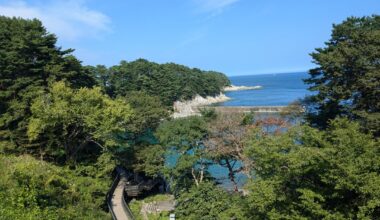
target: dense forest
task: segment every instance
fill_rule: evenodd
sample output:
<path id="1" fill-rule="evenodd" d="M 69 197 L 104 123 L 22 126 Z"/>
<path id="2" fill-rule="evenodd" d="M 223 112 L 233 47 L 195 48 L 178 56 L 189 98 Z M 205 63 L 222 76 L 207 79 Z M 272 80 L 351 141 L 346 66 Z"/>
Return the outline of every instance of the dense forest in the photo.
<path id="1" fill-rule="evenodd" d="M 141 59 L 131 62 L 122 61 L 119 65 L 108 68 L 104 66 L 85 66 L 72 54 L 73 50 L 63 50 L 56 45 L 57 39 L 55 35 L 47 32 L 40 21 L 15 18 L 0 17 L 0 98 L 0 147 L 2 168 L 5 172 L 1 179 L 1 201 L 0 216 L 7 219 L 54 218 L 103 218 L 107 211 L 104 199 L 112 180 L 110 175 L 116 164 L 121 164 L 134 170 L 144 166 L 136 155 L 150 145 L 145 140 L 154 138 L 152 133 L 161 121 L 169 116 L 174 101 L 192 99 L 195 95 L 208 96 L 219 95 L 230 82 L 224 74 L 212 71 L 205 71 L 171 63 L 161 65 Z M 83 209 L 83 214 L 73 209 Z"/>
<path id="2" fill-rule="evenodd" d="M 118 164 L 133 172 L 166 179 L 177 202 L 175 213 L 179 219 L 377 219 L 380 215 L 380 78 L 380 15 L 360 18 L 351 17 L 340 24 L 334 25 L 331 38 L 323 48 L 317 48 L 311 55 L 318 68 L 310 70 L 310 77 L 304 80 L 315 94 L 301 101 L 306 108 L 305 114 L 299 105 L 293 104 L 277 116 L 258 117 L 254 114 L 218 114 L 211 110 L 203 109 L 201 115 L 175 119 L 170 118 L 173 101 L 190 99 L 196 95 L 213 96 L 220 94 L 225 86 L 230 85 L 228 78 L 221 73 L 190 68 L 172 63 L 158 64 L 142 59 L 131 62 L 122 61 L 117 66 L 85 66 L 72 54 L 73 50 L 64 50 L 57 46 L 57 36 L 47 32 L 40 21 L 17 18 L 0 17 L 0 170 L 0 219 L 111 219 L 105 200 L 106 194 L 112 183 L 112 172 Z M 208 171 L 214 163 L 227 168 L 232 190 L 223 189 Z M 241 173 L 247 176 L 249 182 L 242 188 L 237 184 L 236 175 Z M 176 155 L 174 162 L 169 167 L 166 160 L 169 155 Z"/>
<path id="3" fill-rule="evenodd" d="M 111 98 L 119 96 L 126 97 L 131 91 L 141 91 L 153 96 L 158 96 L 164 105 L 168 106 L 172 106 L 173 102 L 179 100 L 188 100 L 192 98 L 196 95 L 207 96 L 212 96 L 219 95 L 223 88 L 230 85 L 230 81 L 224 74 L 213 71 L 203 71 L 197 68 L 192 69 L 185 66 L 172 63 L 164 64 L 158 64 L 141 59 L 131 62 L 121 61 L 119 65 L 113 66 L 109 68 L 99 65 L 95 67 L 89 66 L 85 67 L 97 81 L 97 82 Z"/>

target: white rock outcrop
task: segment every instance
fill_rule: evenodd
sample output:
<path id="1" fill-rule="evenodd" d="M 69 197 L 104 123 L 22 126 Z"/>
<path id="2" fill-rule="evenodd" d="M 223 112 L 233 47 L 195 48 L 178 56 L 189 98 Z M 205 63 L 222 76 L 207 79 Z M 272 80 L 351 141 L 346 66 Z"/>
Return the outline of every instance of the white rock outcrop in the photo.
<path id="1" fill-rule="evenodd" d="M 260 89 L 263 87 L 261 86 L 238 86 L 230 85 L 232 86 L 225 87 L 224 90 L 225 92 L 232 91 L 247 90 L 253 90 Z"/>
<path id="2" fill-rule="evenodd" d="M 199 95 L 198 95 L 194 98 L 192 100 L 186 101 L 176 101 L 173 106 L 174 112 L 172 116 L 174 118 L 186 117 L 194 115 L 200 115 L 199 111 L 199 107 L 213 104 L 223 102 L 230 100 L 230 98 L 225 95 L 226 94 L 220 93 L 220 95 L 214 97 L 212 96 L 203 97 Z"/>
<path id="3" fill-rule="evenodd" d="M 225 95 L 226 94 L 220 93 L 219 95 L 214 97 L 212 96 L 203 97 L 199 95 L 195 96 L 192 100 L 184 101 L 176 101 L 173 105 L 174 112 L 172 115 L 173 118 L 177 118 L 186 117 L 194 115 L 200 115 L 199 108 L 199 107 L 227 101 L 231 99 Z M 261 86 L 236 86 L 232 85 L 227 87 L 226 87 L 222 90 L 225 92 L 232 91 L 247 90 L 251 90 L 260 89 L 263 87 Z"/>

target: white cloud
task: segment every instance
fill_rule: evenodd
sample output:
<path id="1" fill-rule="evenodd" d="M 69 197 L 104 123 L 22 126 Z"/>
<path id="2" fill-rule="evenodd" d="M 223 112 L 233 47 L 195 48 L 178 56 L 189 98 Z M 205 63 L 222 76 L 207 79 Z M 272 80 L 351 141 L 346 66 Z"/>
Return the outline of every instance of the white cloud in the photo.
<path id="1" fill-rule="evenodd" d="M 109 25 L 111 20 L 104 14 L 98 11 L 90 9 L 85 5 L 85 1 L 79 0 L 80 1 L 70 0 L 65 1 L 63 0 L 57 0 L 55 1 L 50 1 L 44 4 L 38 4 L 32 5 L 28 4 L 24 1 L 11 1 L 4 4 L 0 4 L 0 15 L 21 17 L 30 19 L 35 18 L 41 20 L 46 28 L 51 32 L 56 34 L 61 39 L 70 41 L 77 40 L 84 37 L 97 37 L 103 33 L 110 31 Z"/>
<path id="2" fill-rule="evenodd" d="M 206 12 L 210 12 L 215 15 L 220 13 L 223 12 L 224 9 L 233 4 L 239 1 L 240 0 L 193 0 L 199 7 L 201 11 Z"/>

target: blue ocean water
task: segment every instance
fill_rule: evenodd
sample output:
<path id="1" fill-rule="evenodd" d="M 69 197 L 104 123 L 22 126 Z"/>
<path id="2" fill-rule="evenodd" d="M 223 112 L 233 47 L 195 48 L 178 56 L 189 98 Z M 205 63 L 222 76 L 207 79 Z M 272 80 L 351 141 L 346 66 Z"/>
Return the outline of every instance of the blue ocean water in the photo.
<path id="1" fill-rule="evenodd" d="M 218 164 L 213 164 L 208 167 L 208 171 L 211 175 L 219 184 L 221 186 L 229 190 L 233 190 L 233 185 L 228 176 L 228 169 L 225 167 Z M 166 156 L 166 165 L 167 167 L 171 167 L 175 166 L 180 155 L 173 151 L 173 152 L 168 153 Z M 235 180 L 238 186 L 241 187 L 247 182 L 247 177 L 245 174 L 241 173 L 236 173 L 235 176 Z M 239 169 L 242 165 L 241 161 L 237 161 L 234 167 L 234 171 L 235 170 Z M 194 154 L 193 153 L 192 149 L 187 153 L 192 154 Z"/>
<path id="2" fill-rule="evenodd" d="M 230 77 L 232 84 L 236 86 L 262 86 L 262 88 L 257 90 L 246 90 L 226 92 L 226 95 L 231 98 L 231 100 L 217 105 L 226 106 L 282 106 L 287 105 L 295 100 L 304 98 L 307 95 L 312 94 L 307 89 L 308 85 L 304 84 L 303 79 L 308 78 L 308 74 L 304 71 L 299 73 L 292 73 L 270 74 L 261 75 L 239 76 Z"/>
<path id="3" fill-rule="evenodd" d="M 307 90 L 308 85 L 304 84 L 303 79 L 308 78 L 308 75 L 305 71 L 300 73 L 294 73 L 272 74 L 261 75 L 241 76 L 230 77 L 232 84 L 236 86 L 262 86 L 262 88 L 258 90 L 244 90 L 227 92 L 226 95 L 232 99 L 226 102 L 218 104 L 224 106 L 285 106 L 298 99 L 302 99 L 307 95 L 313 94 Z M 220 181 L 222 186 L 228 189 L 232 189 L 232 184 L 228 178 L 228 169 L 217 164 L 216 164 L 209 167 L 209 171 L 213 177 Z M 236 180 L 240 188 L 247 182 L 247 177 L 242 173 L 236 173 Z"/>
<path id="4" fill-rule="evenodd" d="M 272 74 L 262 75 L 240 76 L 230 77 L 232 84 L 238 86 L 262 86 L 262 88 L 258 90 L 247 90 L 227 92 L 226 95 L 232 99 L 226 102 L 218 104 L 224 106 L 282 106 L 287 105 L 295 100 L 303 98 L 312 93 L 307 90 L 308 86 L 304 84 L 303 79 L 308 78 L 308 74 L 304 72 L 305 73 L 294 73 Z M 228 177 L 228 169 L 218 164 L 214 164 L 209 166 L 208 170 L 213 177 L 219 182 L 221 186 L 227 189 L 232 189 L 233 186 Z M 242 187 L 248 180 L 247 176 L 242 173 L 237 173 L 235 179 L 239 187 Z M 167 158 L 169 164 L 175 164 L 176 156 Z M 236 169 L 241 166 L 241 162 L 238 160 Z"/>

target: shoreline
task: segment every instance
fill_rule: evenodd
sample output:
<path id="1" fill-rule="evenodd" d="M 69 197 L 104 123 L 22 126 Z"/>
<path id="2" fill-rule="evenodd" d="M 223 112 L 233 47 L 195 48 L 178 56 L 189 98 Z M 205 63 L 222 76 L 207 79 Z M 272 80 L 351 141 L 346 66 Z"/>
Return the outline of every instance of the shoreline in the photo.
<path id="1" fill-rule="evenodd" d="M 179 118 L 197 115 L 200 115 L 198 108 L 204 106 L 227 101 L 231 99 L 231 98 L 226 96 L 224 93 L 220 93 L 219 95 L 214 97 L 212 96 L 203 97 L 199 95 L 195 96 L 192 100 L 184 101 L 178 101 L 174 102 L 173 106 L 174 112 L 172 115 L 173 118 Z"/>
<path id="2" fill-rule="evenodd" d="M 219 95 L 215 96 L 211 96 L 203 97 L 199 95 L 196 95 L 192 100 L 182 101 L 178 101 L 174 102 L 173 107 L 174 112 L 173 113 L 171 117 L 174 118 L 179 118 L 197 115 L 201 115 L 198 108 L 204 106 L 206 106 L 218 103 L 225 102 L 231 99 L 230 97 L 226 96 L 223 92 L 237 91 L 246 90 L 253 90 L 260 89 L 263 87 L 261 86 L 238 86 L 232 85 L 224 88 L 223 91 Z"/>
<path id="3" fill-rule="evenodd" d="M 260 89 L 263 87 L 259 85 L 257 86 L 240 86 L 230 85 L 232 86 L 228 86 L 223 89 L 224 92 L 234 91 L 249 90 L 255 90 Z"/>
<path id="4" fill-rule="evenodd" d="M 171 117 L 174 118 L 181 118 L 196 115 L 200 115 L 199 110 L 198 108 L 204 106 L 210 105 L 222 102 L 225 102 L 231 99 L 230 97 L 226 96 L 223 92 L 229 92 L 245 90 L 251 90 L 260 89 L 263 87 L 261 86 L 236 86 L 232 85 L 230 86 L 226 86 L 220 94 L 216 96 L 211 96 L 203 97 L 199 95 L 196 95 L 192 100 L 182 101 L 177 101 L 173 103 L 173 107 L 174 111 Z"/>

